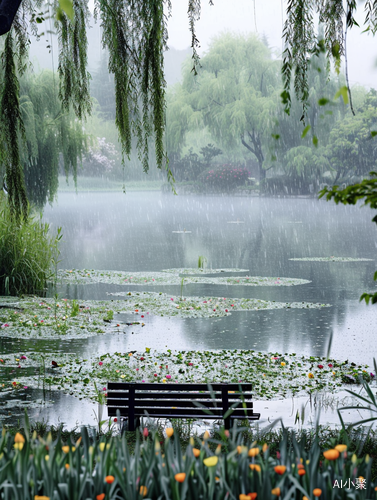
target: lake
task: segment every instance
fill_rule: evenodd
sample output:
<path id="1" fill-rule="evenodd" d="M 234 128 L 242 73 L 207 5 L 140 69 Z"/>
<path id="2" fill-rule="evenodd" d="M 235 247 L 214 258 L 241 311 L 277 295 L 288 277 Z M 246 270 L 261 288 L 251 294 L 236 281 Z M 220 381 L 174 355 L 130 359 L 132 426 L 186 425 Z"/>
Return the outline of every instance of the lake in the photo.
<path id="1" fill-rule="evenodd" d="M 79 356 L 88 357 L 92 354 L 122 352 L 133 349 L 143 350 L 147 346 L 163 351 L 167 349 L 243 349 L 324 356 L 332 333 L 331 357 L 373 365 L 373 358 L 377 351 L 377 307 L 358 302 L 362 292 L 376 290 L 373 275 L 376 269 L 377 230 L 371 220 L 376 213 L 367 207 L 339 206 L 324 200 L 218 196 L 175 196 L 158 192 L 102 193 L 59 193 L 58 202 L 45 208 L 43 220 L 51 224 L 53 231 L 61 225 L 63 236 L 59 268 L 134 271 L 159 271 L 169 268 L 198 267 L 198 256 L 206 257 L 208 268 L 238 268 L 250 270 L 239 275 L 307 279 L 311 283 L 294 286 L 238 286 L 195 284 L 184 285 L 183 296 L 245 297 L 284 302 L 299 301 L 329 303 L 332 307 L 317 309 L 290 309 L 238 312 L 224 318 L 172 318 L 149 315 L 144 328 L 136 324 L 129 335 L 98 336 L 83 340 L 17 340 L 17 351 L 74 352 Z M 182 287 L 176 285 L 158 286 L 90 284 L 76 285 L 59 286 L 59 294 L 64 298 L 83 300 L 120 298 L 109 294 L 127 290 L 160 291 L 179 296 Z M 332 257 L 373 259 L 369 261 L 349 262 L 292 261 L 292 258 Z M 15 341 L 8 338 L 0 338 L 1 353 L 15 352 Z M 62 408 L 67 406 L 66 396 L 54 394 L 53 398 Z M 53 419 L 54 411 L 50 409 L 38 414 Z"/>

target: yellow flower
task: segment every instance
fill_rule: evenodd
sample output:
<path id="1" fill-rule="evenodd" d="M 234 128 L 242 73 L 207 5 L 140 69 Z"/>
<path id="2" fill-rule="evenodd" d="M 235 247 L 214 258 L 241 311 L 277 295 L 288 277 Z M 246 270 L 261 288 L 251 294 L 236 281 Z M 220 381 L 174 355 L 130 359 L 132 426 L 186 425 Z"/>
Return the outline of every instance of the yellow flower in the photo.
<path id="1" fill-rule="evenodd" d="M 168 428 L 166 428 L 166 435 L 170 438 L 174 433 L 174 429 L 170 427 Z"/>
<path id="2" fill-rule="evenodd" d="M 49 459 L 49 455 L 45 455 L 45 461 L 48 461 Z"/>
<path id="3" fill-rule="evenodd" d="M 203 439 L 205 440 L 209 439 L 210 435 L 208 431 L 205 431 L 204 436 L 203 434 Z"/>
<path id="4" fill-rule="evenodd" d="M 14 440 L 15 443 L 25 443 L 25 439 L 22 434 L 18 433 L 16 433 Z"/>
<path id="5" fill-rule="evenodd" d="M 216 466 L 218 462 L 218 457 L 216 456 L 212 456 L 203 460 L 204 465 L 208 466 L 206 467 Z"/>
<path id="6" fill-rule="evenodd" d="M 22 450 L 24 445 L 24 443 L 20 442 L 14 444 L 14 448 L 18 450 Z"/>
<path id="7" fill-rule="evenodd" d="M 263 452 L 265 453 L 267 451 L 268 447 L 267 443 L 264 443 L 262 449 Z"/>
<path id="8" fill-rule="evenodd" d="M 217 448 L 216 448 L 215 452 L 217 455 L 221 453 L 221 444 L 218 444 Z"/>
<path id="9" fill-rule="evenodd" d="M 308 375 L 309 378 L 312 379 L 314 378 L 313 372 L 312 374 L 311 371 Z"/>
<path id="10" fill-rule="evenodd" d="M 99 448 L 101 452 L 103 452 L 105 448 L 105 444 L 106 443 L 102 442 L 99 444 Z"/>
<path id="11" fill-rule="evenodd" d="M 258 455 L 260 451 L 259 448 L 255 447 L 254 448 L 250 448 L 248 452 L 248 456 L 250 457 L 254 457 Z M 266 443 L 264 446 L 263 444 L 263 447 L 267 447 Z"/>
<path id="12" fill-rule="evenodd" d="M 50 500 L 50 497 L 48 497 L 43 495 L 39 496 L 41 495 L 35 495 L 34 498 L 34 500 Z"/>
<path id="13" fill-rule="evenodd" d="M 347 445 L 344 444 L 340 444 L 335 446 L 335 449 L 341 453 L 347 450 Z"/>
<path id="14" fill-rule="evenodd" d="M 287 364 L 285 362 L 281 362 L 281 366 L 285 367 L 284 366 Z"/>
<path id="15" fill-rule="evenodd" d="M 92 454 L 94 450 L 93 446 L 90 446 L 89 449 L 89 454 Z"/>
<path id="16" fill-rule="evenodd" d="M 195 442 L 193 437 L 190 437 L 190 441 L 189 441 L 191 446 L 194 446 Z"/>
<path id="17" fill-rule="evenodd" d="M 66 465 L 65 463 L 65 468 L 68 470 L 70 466 L 68 463 Z"/>
<path id="18" fill-rule="evenodd" d="M 277 487 L 273 489 L 272 488 L 271 492 L 273 495 L 280 496 L 281 492 L 280 488 L 278 487 Z"/>
<path id="19" fill-rule="evenodd" d="M 69 451 L 69 446 L 64 446 L 63 445 L 62 450 L 64 453 L 68 453 Z"/>

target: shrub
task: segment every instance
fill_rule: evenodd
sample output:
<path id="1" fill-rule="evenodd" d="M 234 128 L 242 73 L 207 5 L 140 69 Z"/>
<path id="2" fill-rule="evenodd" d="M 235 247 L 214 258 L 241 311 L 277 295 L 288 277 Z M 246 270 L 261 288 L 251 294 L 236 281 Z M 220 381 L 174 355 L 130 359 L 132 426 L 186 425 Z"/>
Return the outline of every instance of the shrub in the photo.
<path id="1" fill-rule="evenodd" d="M 219 166 L 208 169 L 198 176 L 197 180 L 200 188 L 205 191 L 228 192 L 233 190 L 240 186 L 244 185 L 251 173 L 245 168 L 224 164 Z"/>
<path id="2" fill-rule="evenodd" d="M 0 194 L 0 295 L 9 295 L 28 294 L 40 292 L 44 289 L 46 282 L 52 275 L 52 265 L 58 254 L 58 242 L 61 238 L 60 227 L 55 238 L 49 236 L 49 225 L 30 215 L 27 221 L 17 222 L 11 218 L 5 195 Z"/>

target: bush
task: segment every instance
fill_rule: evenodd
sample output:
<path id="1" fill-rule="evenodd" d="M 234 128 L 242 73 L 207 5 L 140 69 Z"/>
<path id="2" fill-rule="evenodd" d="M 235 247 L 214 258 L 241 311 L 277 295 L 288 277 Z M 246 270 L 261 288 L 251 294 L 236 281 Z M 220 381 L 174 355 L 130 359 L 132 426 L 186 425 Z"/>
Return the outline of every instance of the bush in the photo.
<path id="1" fill-rule="evenodd" d="M 240 186 L 244 185 L 251 173 L 245 168 L 224 164 L 219 166 L 208 169 L 198 176 L 197 180 L 199 188 L 205 191 L 228 192 L 233 190 Z"/>
<path id="2" fill-rule="evenodd" d="M 46 282 L 52 275 L 52 265 L 58 254 L 58 242 L 61 238 L 59 227 L 57 236 L 53 238 L 49 236 L 49 225 L 38 220 L 29 214 L 27 222 L 22 221 L 18 224 L 10 215 L 6 197 L 0 193 L 0 295 L 7 295 L 30 294 L 40 292 L 45 288 Z"/>

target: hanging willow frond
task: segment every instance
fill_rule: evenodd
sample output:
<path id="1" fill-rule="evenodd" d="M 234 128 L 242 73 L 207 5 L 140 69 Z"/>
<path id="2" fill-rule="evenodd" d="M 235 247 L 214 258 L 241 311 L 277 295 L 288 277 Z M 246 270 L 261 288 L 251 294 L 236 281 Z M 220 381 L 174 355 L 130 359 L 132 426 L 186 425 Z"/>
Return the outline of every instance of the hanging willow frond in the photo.
<path id="1" fill-rule="evenodd" d="M 24 133 L 24 129 L 19 102 L 19 81 L 16 73 L 15 60 L 14 40 L 13 40 L 12 31 L 6 35 L 4 49 L 2 55 L 3 85 L 0 103 L 0 114 L 2 123 L 2 127 L 4 146 L 7 152 L 5 166 L 6 186 L 11 214 L 17 219 L 22 215 L 26 220 L 28 209 L 28 203 L 24 179 L 23 168 L 20 161 L 19 142 L 19 136 Z"/>
<path id="2" fill-rule="evenodd" d="M 130 155 L 132 134 L 136 135 L 139 155 L 146 173 L 149 168 L 149 141 L 154 135 L 157 167 L 167 166 L 163 139 L 165 127 L 164 123 L 165 111 L 165 91 L 166 85 L 163 66 L 163 51 L 167 49 L 167 19 L 171 9 L 171 0 L 96 0 L 96 9 L 101 21 L 103 47 L 109 51 L 109 71 L 114 74 L 116 106 L 116 124 L 118 129 L 123 155 Z M 166 6 L 168 14 L 163 13 Z M 173 177 L 168 175 L 168 180 Z"/>
<path id="3" fill-rule="evenodd" d="M 283 33 L 283 37 L 285 44 L 285 49 L 283 53 L 282 75 L 284 84 L 283 101 L 286 105 L 285 109 L 288 114 L 291 102 L 291 85 L 292 69 L 294 72 L 294 78 L 293 82 L 295 93 L 298 98 L 303 104 L 303 120 L 306 112 L 309 89 L 308 82 L 308 70 L 309 58 L 315 43 L 315 36 L 313 20 L 313 0 L 289 0 L 287 8 L 287 18 L 284 25 Z"/>
<path id="4" fill-rule="evenodd" d="M 363 23 L 367 26 L 367 30 L 370 30 L 373 34 L 374 36 L 377 31 L 377 0 L 367 0 L 365 6 L 365 10 L 366 14 L 365 23 Z"/>
<path id="5" fill-rule="evenodd" d="M 86 30 L 86 25 L 88 22 L 90 13 L 87 4 L 87 0 L 73 0 L 74 16 L 73 21 L 69 20 L 65 13 L 61 13 L 59 20 L 55 24 L 58 32 L 59 42 L 59 63 L 58 67 L 59 81 L 59 96 L 66 111 L 72 106 L 77 117 L 81 119 L 91 112 L 92 105 L 89 90 L 90 75 L 87 71 L 87 48 L 88 44 Z"/>

